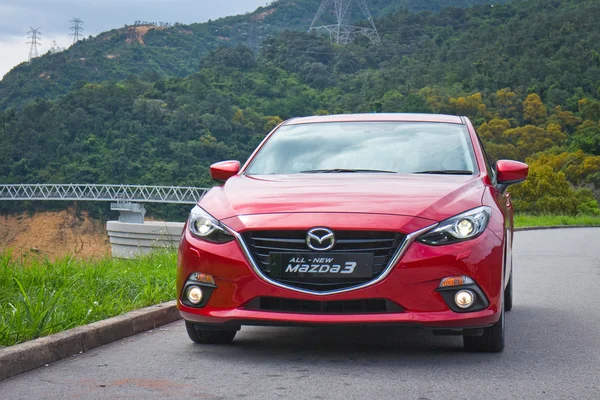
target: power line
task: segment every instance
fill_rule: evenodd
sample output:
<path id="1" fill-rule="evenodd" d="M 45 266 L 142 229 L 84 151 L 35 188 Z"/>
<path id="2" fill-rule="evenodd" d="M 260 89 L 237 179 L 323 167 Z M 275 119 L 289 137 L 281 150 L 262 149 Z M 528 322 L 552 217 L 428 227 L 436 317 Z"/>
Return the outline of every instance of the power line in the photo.
<path id="1" fill-rule="evenodd" d="M 29 55 L 29 60 L 30 62 L 33 58 L 37 58 L 39 56 L 38 51 L 38 45 L 41 46 L 41 42 L 38 41 L 41 39 L 41 32 L 38 30 L 42 27 L 38 27 L 37 29 L 30 27 L 31 31 L 28 31 L 28 40 L 27 44 L 31 44 Z"/>
<path id="2" fill-rule="evenodd" d="M 83 30 L 82 26 L 83 24 L 83 20 L 79 18 L 74 18 L 70 21 L 71 25 L 70 28 L 71 32 L 70 36 L 73 37 L 73 44 L 83 38 L 82 34 Z"/>
<path id="3" fill-rule="evenodd" d="M 358 35 L 365 35 L 373 44 L 380 44 L 381 40 L 369 9 L 366 0 L 322 0 L 321 4 L 315 16 L 309 29 L 309 32 L 323 32 L 329 35 L 333 43 L 342 44 L 347 44 L 353 41 Z M 366 27 L 357 26 L 351 24 L 352 15 L 354 10 L 353 6 L 358 8 L 367 20 L 370 26 Z M 336 20 L 336 24 L 317 25 L 325 13 L 332 10 Z"/>

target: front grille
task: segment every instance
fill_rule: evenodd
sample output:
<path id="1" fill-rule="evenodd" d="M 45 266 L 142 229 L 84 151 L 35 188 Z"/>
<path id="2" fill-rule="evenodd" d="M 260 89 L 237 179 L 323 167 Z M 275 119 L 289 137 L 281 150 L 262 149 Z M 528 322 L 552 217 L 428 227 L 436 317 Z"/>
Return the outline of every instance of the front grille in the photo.
<path id="1" fill-rule="evenodd" d="M 246 309 L 250 310 L 312 314 L 358 314 L 403 312 L 403 308 L 399 305 L 387 299 L 368 299 L 333 301 L 313 301 L 283 298 L 269 297 L 260 297 L 254 299 L 246 305 Z"/>
<path id="2" fill-rule="evenodd" d="M 401 233 L 382 231 L 341 231 L 334 231 L 336 239 L 335 248 L 322 254 L 333 253 L 374 253 L 373 277 L 369 278 L 350 281 L 326 280 L 321 280 L 317 282 L 293 281 L 270 278 L 288 286 L 322 292 L 341 289 L 356 286 L 373 280 L 383 273 L 397 249 L 401 246 L 407 235 Z M 307 248 L 306 241 L 307 230 L 272 230 L 270 231 L 249 231 L 244 233 L 243 237 L 258 267 L 265 275 L 270 277 L 270 252 L 315 252 Z"/>

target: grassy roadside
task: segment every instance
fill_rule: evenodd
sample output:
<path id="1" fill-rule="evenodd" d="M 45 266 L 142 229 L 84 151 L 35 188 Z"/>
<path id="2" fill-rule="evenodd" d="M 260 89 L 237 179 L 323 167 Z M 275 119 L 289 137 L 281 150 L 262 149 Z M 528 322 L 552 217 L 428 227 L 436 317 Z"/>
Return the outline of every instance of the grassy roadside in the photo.
<path id="1" fill-rule="evenodd" d="M 108 258 L 100 260 L 82 260 L 69 257 L 53 262 L 41 259 L 30 259 L 26 261 L 12 257 L 9 253 L 0 253 L 0 346 L 8 346 L 82 325 L 119 315 L 132 310 L 175 299 L 175 284 L 176 252 L 164 252 L 155 254 L 136 260 L 121 260 Z"/>
<path id="2" fill-rule="evenodd" d="M 553 215 L 544 215 L 540 216 L 526 215 L 521 215 L 517 214 L 514 219 L 515 227 L 542 227 L 565 226 L 600 226 L 600 216 L 575 216 Z"/>

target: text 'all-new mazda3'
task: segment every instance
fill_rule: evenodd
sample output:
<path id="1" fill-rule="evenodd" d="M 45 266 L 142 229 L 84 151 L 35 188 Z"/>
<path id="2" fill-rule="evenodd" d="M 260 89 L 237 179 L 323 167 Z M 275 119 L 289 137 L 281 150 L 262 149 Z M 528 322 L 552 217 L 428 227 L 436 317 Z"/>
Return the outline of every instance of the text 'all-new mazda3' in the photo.
<path id="1" fill-rule="evenodd" d="M 410 325 L 431 328 L 438 333 L 463 335 L 466 350 L 501 351 L 504 347 L 504 312 L 512 307 L 512 250 L 513 211 L 507 187 L 527 179 L 528 165 L 503 159 L 491 166 L 471 122 L 465 117 L 419 114 L 358 114 L 299 118 L 286 121 L 269 134 L 242 168 L 237 160 L 221 162 L 210 167 L 212 178 L 225 183 L 208 191 L 192 211 L 181 238 L 178 265 L 178 305 L 191 339 L 198 343 L 230 343 L 242 325 L 318 326 L 351 324 L 370 325 Z"/>

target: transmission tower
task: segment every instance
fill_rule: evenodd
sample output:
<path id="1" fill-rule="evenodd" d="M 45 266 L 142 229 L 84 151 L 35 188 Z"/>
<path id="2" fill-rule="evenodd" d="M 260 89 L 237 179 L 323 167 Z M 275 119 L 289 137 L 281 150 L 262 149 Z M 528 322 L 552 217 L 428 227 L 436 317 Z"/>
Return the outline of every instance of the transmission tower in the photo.
<path id="1" fill-rule="evenodd" d="M 29 55 L 29 60 L 30 62 L 33 58 L 37 58 L 39 56 L 38 51 L 38 45 L 41 46 L 41 42 L 39 41 L 41 38 L 41 32 L 39 31 L 40 27 L 36 29 L 30 27 L 31 31 L 28 31 L 28 40 L 27 44 L 31 44 Z"/>
<path id="2" fill-rule="evenodd" d="M 259 35 L 258 28 L 259 30 L 258 24 L 256 20 L 252 19 L 249 25 L 248 40 L 248 47 L 255 53 L 257 53 L 259 48 Z"/>
<path id="3" fill-rule="evenodd" d="M 259 28 L 258 23 L 255 19 L 252 19 L 248 22 L 244 22 L 242 25 L 244 31 L 242 35 L 247 41 L 247 45 L 254 53 L 258 52 L 260 45 L 260 41 L 261 37 L 259 35 Z"/>
<path id="4" fill-rule="evenodd" d="M 362 35 L 366 36 L 372 43 L 379 44 L 381 40 L 369 9 L 366 0 L 323 0 L 317 12 L 309 29 L 309 32 L 326 32 L 330 37 L 333 43 L 344 44 L 352 42 L 357 36 Z M 366 27 L 351 25 L 353 12 L 356 10 L 356 6 L 367 20 L 369 25 Z M 336 20 L 335 24 L 318 25 L 324 15 L 327 11 L 333 11 Z"/>
<path id="5" fill-rule="evenodd" d="M 80 40 L 83 36 L 81 33 L 83 32 L 83 27 L 82 29 L 83 22 L 84 21 L 79 18 L 74 18 L 69 22 L 71 23 L 70 30 L 73 32 L 69 35 L 73 37 L 73 43 L 75 43 Z"/>

